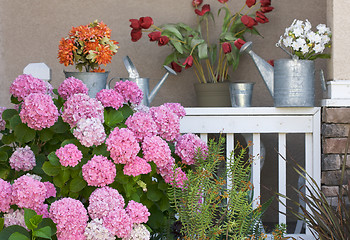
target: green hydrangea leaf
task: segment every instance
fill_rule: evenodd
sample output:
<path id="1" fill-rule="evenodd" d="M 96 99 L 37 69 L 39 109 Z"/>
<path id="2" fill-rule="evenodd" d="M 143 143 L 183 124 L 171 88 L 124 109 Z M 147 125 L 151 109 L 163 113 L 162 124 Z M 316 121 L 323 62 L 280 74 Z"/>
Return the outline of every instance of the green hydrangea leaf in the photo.
<path id="1" fill-rule="evenodd" d="M 35 138 L 36 132 L 35 130 L 30 128 L 26 125 L 22 123 L 20 124 L 18 124 L 14 129 L 14 133 L 16 141 L 20 142 L 21 143 L 26 143 L 33 140 Z"/>

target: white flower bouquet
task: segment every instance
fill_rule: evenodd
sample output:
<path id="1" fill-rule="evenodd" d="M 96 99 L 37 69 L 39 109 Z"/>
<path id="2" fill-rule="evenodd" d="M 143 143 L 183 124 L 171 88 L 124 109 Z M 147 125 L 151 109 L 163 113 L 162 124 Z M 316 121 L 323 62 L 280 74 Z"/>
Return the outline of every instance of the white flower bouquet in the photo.
<path id="1" fill-rule="evenodd" d="M 292 55 L 293 55 L 300 59 L 311 60 L 318 58 L 330 58 L 330 54 L 323 53 L 325 49 L 331 47 L 331 32 L 329 28 L 324 24 L 320 24 L 316 26 L 317 31 L 313 31 L 311 23 L 306 19 L 305 22 L 295 19 L 290 27 L 286 28 L 284 35 L 280 37 L 280 39 L 277 44 L 278 47 L 284 45 L 285 47 L 290 49 Z"/>

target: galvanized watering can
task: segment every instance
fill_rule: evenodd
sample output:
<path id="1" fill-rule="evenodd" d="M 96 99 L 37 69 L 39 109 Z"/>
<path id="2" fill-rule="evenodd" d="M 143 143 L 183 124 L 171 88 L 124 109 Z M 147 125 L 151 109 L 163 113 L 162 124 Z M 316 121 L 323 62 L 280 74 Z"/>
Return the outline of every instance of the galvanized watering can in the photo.
<path id="1" fill-rule="evenodd" d="M 175 71 L 169 67 L 164 65 L 163 67 L 165 68 L 167 72 L 165 74 L 162 78 L 153 89 L 151 92 L 149 89 L 149 78 L 143 78 L 139 77 L 139 74 L 134 65 L 128 56 L 123 57 L 124 64 L 129 74 L 129 78 L 120 78 L 120 80 L 125 81 L 127 80 L 135 82 L 142 91 L 144 96 L 142 101 L 141 103 L 146 106 L 149 106 L 152 101 L 167 78 L 170 73 L 176 75 Z"/>
<path id="2" fill-rule="evenodd" d="M 267 62 L 252 51 L 252 42 L 247 42 L 241 48 L 240 53 L 244 52 L 250 55 L 258 69 L 270 93 L 274 100 L 274 107 L 314 107 L 314 71 L 315 73 L 314 61 L 309 60 L 287 59 L 274 60 L 274 68 Z M 323 74 L 321 78 L 325 86 Z"/>

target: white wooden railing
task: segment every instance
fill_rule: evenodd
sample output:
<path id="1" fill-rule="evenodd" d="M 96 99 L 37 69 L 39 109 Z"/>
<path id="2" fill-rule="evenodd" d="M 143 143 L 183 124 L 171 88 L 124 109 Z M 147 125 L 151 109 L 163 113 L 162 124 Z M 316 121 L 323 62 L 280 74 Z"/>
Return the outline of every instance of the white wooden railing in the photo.
<path id="1" fill-rule="evenodd" d="M 186 134 L 190 132 L 200 134 L 201 139 L 208 141 L 208 133 L 219 133 L 226 134 L 226 147 L 228 156 L 234 148 L 234 134 L 240 133 L 246 136 L 250 135 L 253 143 L 252 148 L 252 154 L 255 158 L 252 168 L 252 179 L 254 187 L 254 199 L 259 199 L 260 193 L 260 183 L 261 177 L 260 168 L 261 161 L 257 161 L 258 156 L 261 156 L 260 152 L 263 144 L 260 139 L 261 134 L 268 133 L 273 133 L 278 134 L 278 158 L 278 192 L 287 196 L 287 163 L 286 165 L 287 134 L 292 133 L 301 133 L 305 135 L 305 168 L 308 174 L 320 185 L 321 175 L 321 148 L 320 133 L 321 119 L 320 108 L 285 108 L 263 107 L 251 107 L 249 108 L 186 108 L 187 115 L 181 120 L 181 132 Z M 286 215 L 281 213 L 286 212 L 286 207 L 281 203 L 279 203 L 279 223 L 287 223 Z M 304 234 L 294 234 L 288 235 L 296 238 L 300 237 L 304 239 L 314 239 L 308 227 Z M 285 203 L 285 199 L 279 199 Z"/>

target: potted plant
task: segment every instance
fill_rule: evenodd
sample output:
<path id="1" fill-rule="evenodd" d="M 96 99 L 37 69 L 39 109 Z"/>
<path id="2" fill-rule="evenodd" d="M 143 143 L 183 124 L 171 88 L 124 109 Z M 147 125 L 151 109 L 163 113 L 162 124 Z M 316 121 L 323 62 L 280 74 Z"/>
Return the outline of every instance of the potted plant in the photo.
<path id="1" fill-rule="evenodd" d="M 108 74 L 110 73 L 101 68 L 101 65 L 106 65 L 110 63 L 113 56 L 116 54 L 119 47 L 117 42 L 115 40 L 111 40 L 111 29 L 104 23 L 96 20 L 88 25 L 83 25 L 76 27 L 72 27 L 67 37 L 60 40 L 58 54 L 58 58 L 60 63 L 64 64 L 64 66 L 75 65 L 75 68 L 79 70 L 79 72 L 65 72 L 66 78 L 73 76 L 83 81 L 88 87 L 90 96 L 94 97 L 98 91 L 106 87 Z M 82 72 L 84 68 L 86 72 Z"/>
<path id="2" fill-rule="evenodd" d="M 131 25 L 131 40 L 135 42 L 139 40 L 142 36 L 143 32 L 148 32 L 149 41 L 157 42 L 159 46 L 167 45 L 172 47 L 172 52 L 165 58 L 164 65 L 170 64 L 175 71 L 180 72 L 184 69 L 193 68 L 198 81 L 197 87 L 205 87 L 211 84 L 217 87 L 222 83 L 229 83 L 229 68 L 233 71 L 237 69 L 239 61 L 239 47 L 245 43 L 244 36 L 246 32 L 260 35 L 254 26 L 270 22 L 265 14 L 273 10 L 270 0 L 246 0 L 243 6 L 236 7 L 240 11 L 232 11 L 228 5 L 228 0 L 218 0 L 219 4 L 223 4 L 218 10 L 218 16 L 223 16 L 220 34 L 215 38 L 215 42 L 211 42 L 211 31 L 215 25 L 211 25 L 214 20 L 214 15 L 209 4 L 202 5 L 203 0 L 193 0 L 192 5 L 197 18 L 196 26 L 191 26 L 182 22 L 165 24 L 158 26 L 154 25 L 152 17 L 142 17 L 138 19 L 130 19 Z M 220 93 L 219 96 L 226 95 L 227 99 L 223 105 L 231 106 L 229 96 L 228 84 L 226 85 L 224 94 Z M 199 106 L 203 98 L 199 97 Z M 210 104 L 211 100 L 202 104 Z"/>

